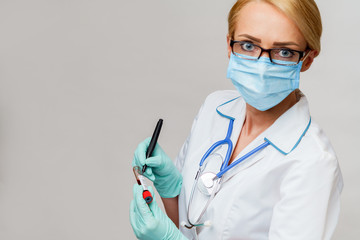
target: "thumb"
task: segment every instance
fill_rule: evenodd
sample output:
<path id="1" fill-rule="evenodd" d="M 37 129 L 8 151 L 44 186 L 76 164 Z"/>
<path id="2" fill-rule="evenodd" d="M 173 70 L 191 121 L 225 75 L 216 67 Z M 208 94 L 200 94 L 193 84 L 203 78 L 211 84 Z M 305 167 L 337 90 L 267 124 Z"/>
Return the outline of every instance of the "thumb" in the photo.
<path id="1" fill-rule="evenodd" d="M 144 220 L 144 222 L 151 221 L 152 221 L 154 216 L 150 209 L 148 205 L 143 198 L 143 190 L 142 186 L 138 185 L 139 184 L 134 184 L 133 190 L 135 207 L 136 207 L 137 210 L 139 215 L 141 215 Z"/>

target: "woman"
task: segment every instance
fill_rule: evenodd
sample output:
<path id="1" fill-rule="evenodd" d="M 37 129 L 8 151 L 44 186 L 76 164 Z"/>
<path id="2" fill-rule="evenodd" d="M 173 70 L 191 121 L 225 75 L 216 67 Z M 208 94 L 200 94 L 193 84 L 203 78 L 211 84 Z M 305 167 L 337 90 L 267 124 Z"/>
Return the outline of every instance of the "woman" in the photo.
<path id="1" fill-rule="evenodd" d="M 149 142 L 149 138 L 140 144 L 136 150 L 133 165 L 142 166 L 146 163 L 149 167 L 144 174 L 151 180 L 162 198 L 167 215 L 160 210 L 155 201 L 147 206 L 142 197 L 142 189 L 138 186 L 134 185 L 134 197 L 130 209 L 130 222 L 138 239 L 285 239 L 313 240 L 330 239 L 336 226 L 339 213 L 339 199 L 343 184 L 336 156 L 329 141 L 319 126 L 311 119 L 306 98 L 299 90 L 299 74 L 309 69 L 314 59 L 320 53 L 321 18 L 314 0 L 238 0 L 232 8 L 228 18 L 229 30 L 227 38 L 229 61 L 227 76 L 231 80 L 238 91 L 218 91 L 208 96 L 194 121 L 191 132 L 177 158 L 176 167 L 159 146 L 156 147 L 152 157 L 145 160 L 145 153 Z M 180 221 L 180 230 L 176 227 Z"/>

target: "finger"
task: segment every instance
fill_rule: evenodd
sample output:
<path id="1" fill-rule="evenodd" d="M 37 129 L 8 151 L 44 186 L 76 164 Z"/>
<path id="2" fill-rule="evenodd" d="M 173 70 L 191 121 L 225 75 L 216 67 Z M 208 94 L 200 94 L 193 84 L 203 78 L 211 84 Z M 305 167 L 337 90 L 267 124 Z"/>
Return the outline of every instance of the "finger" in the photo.
<path id="1" fill-rule="evenodd" d="M 138 172 L 139 174 L 144 176 L 153 182 L 155 179 L 155 177 L 152 171 L 151 167 L 148 167 L 145 172 L 142 172 L 142 167 L 138 166 Z"/>
<path id="2" fill-rule="evenodd" d="M 152 170 L 149 166 L 144 173 L 144 174 L 151 175 L 152 174 Z"/>
<path id="3" fill-rule="evenodd" d="M 145 227 L 146 226 L 146 222 L 137 205 L 135 200 L 131 200 L 133 201 L 133 216 L 132 216 L 137 227 L 137 230 L 141 232 Z"/>
<path id="4" fill-rule="evenodd" d="M 157 143 L 156 143 L 153 153 L 155 155 L 159 155 L 163 152 L 164 152 L 160 145 Z"/>
<path id="5" fill-rule="evenodd" d="M 138 237 L 137 233 L 139 232 L 139 228 L 141 229 L 143 227 L 140 223 L 142 222 L 136 220 L 138 217 L 136 213 L 135 204 L 134 200 L 132 200 L 130 205 L 130 209 L 129 213 L 130 223 L 136 236 Z"/>
<path id="6" fill-rule="evenodd" d="M 159 207 L 156 201 L 154 189 L 153 190 L 152 186 L 149 186 L 148 189 L 153 197 L 153 201 L 148 205 L 155 219 L 159 217 L 159 213 L 160 214 L 162 210 Z"/>
<path id="7" fill-rule="evenodd" d="M 146 152 L 150 142 L 150 138 L 147 138 L 139 144 L 135 151 L 134 156 L 133 162 L 133 166 L 140 166 L 142 167 L 145 163 L 146 156 Z"/>
<path id="8" fill-rule="evenodd" d="M 138 166 L 142 169 L 146 162 L 146 152 L 150 143 L 151 139 L 150 137 L 141 142 L 135 151 L 134 158 L 132 164 L 133 168 L 134 166 Z M 153 181 L 155 180 L 155 176 L 153 175 L 152 170 L 151 168 L 147 168 L 147 170 L 142 174 L 150 180 Z"/>
<path id="9" fill-rule="evenodd" d="M 155 201 L 155 192 L 152 186 L 148 186 L 148 189 L 153 197 L 153 201 Z"/>
<path id="10" fill-rule="evenodd" d="M 148 167 L 144 173 L 143 174 L 144 176 L 153 182 L 154 180 L 155 182 L 155 177 L 154 175 L 151 167 Z"/>
<path id="11" fill-rule="evenodd" d="M 141 215 L 139 213 L 136 206 L 135 200 L 132 200 L 131 205 L 130 218 L 130 222 L 137 239 L 143 239 L 144 235 L 144 231 L 146 228 L 146 224 L 143 219 Z"/>
<path id="12" fill-rule="evenodd" d="M 133 188 L 134 197 L 135 203 L 138 213 L 139 214 L 140 214 L 145 222 L 148 221 L 152 221 L 153 217 L 153 215 L 149 207 L 143 198 L 142 192 L 143 194 L 143 190 L 142 186 L 135 184 Z"/>
<path id="13" fill-rule="evenodd" d="M 138 190 L 135 190 L 133 191 L 134 199 L 132 200 L 133 202 L 133 207 L 134 215 L 136 219 L 137 223 L 138 221 L 138 226 L 142 226 L 139 228 L 137 228 L 141 231 L 146 225 L 146 222 L 144 218 L 147 215 L 144 215 L 142 211 L 139 207 L 136 200 L 138 193 L 134 191 L 137 191 Z M 135 185 L 134 188 L 135 189 Z"/>
<path id="14" fill-rule="evenodd" d="M 155 180 L 155 176 L 153 175 L 152 170 L 151 168 L 147 168 L 145 172 L 143 174 L 142 169 L 142 167 L 138 166 L 134 166 L 133 168 L 133 172 L 134 171 L 140 175 L 141 175 L 147 178 L 153 182 Z"/>
<path id="15" fill-rule="evenodd" d="M 157 168 L 161 166 L 162 164 L 162 158 L 159 156 L 153 156 L 155 157 L 150 157 L 145 161 L 148 167 Z"/>
<path id="16" fill-rule="evenodd" d="M 144 173 L 144 176 L 148 177 L 151 181 L 154 181 L 155 180 L 155 176 L 153 174 L 152 168 L 150 167 L 148 167 Z"/>
<path id="17" fill-rule="evenodd" d="M 148 190 L 150 191 L 151 195 L 153 198 L 152 202 L 149 204 L 148 205 L 151 211 L 151 206 L 153 205 L 157 205 L 156 199 L 155 192 L 152 186 L 148 186 Z"/>
<path id="18" fill-rule="evenodd" d="M 144 150 L 138 147 L 134 154 L 134 156 L 132 164 L 134 166 L 138 166 L 142 167 L 145 163 L 145 154 Z"/>

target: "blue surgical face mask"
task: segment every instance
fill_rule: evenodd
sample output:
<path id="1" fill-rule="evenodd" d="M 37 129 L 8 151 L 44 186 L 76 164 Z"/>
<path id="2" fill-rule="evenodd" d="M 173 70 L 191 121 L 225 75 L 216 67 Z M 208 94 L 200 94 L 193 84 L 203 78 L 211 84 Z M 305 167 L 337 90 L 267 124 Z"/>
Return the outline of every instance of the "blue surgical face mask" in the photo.
<path id="1" fill-rule="evenodd" d="M 302 64 L 302 60 L 296 65 L 287 66 L 275 64 L 271 62 L 269 58 L 265 57 L 261 57 L 257 60 L 251 60 L 242 58 L 237 56 L 232 53 L 231 55 L 227 72 L 227 78 L 231 79 L 232 82 L 248 104 L 261 111 L 267 110 L 277 105 L 293 91 L 299 87 L 299 77 Z M 287 62 L 279 62 L 284 64 Z"/>

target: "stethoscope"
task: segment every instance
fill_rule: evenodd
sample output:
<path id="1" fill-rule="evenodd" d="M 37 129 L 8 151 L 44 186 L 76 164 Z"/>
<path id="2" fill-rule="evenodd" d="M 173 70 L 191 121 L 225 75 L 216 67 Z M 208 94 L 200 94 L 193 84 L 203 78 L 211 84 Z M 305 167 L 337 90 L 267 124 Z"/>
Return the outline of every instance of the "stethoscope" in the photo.
<path id="1" fill-rule="evenodd" d="M 223 114 L 217 110 L 217 112 L 222 116 L 230 120 L 227 133 L 225 139 L 219 141 L 213 144 L 206 152 L 201 159 L 199 164 L 199 168 L 196 174 L 195 180 L 191 191 L 188 208 L 187 214 L 187 218 L 188 224 L 182 222 L 181 225 L 189 229 L 194 227 L 205 226 L 211 226 L 211 221 L 206 221 L 202 223 L 199 222 L 201 219 L 210 203 L 220 189 L 222 178 L 223 175 L 231 169 L 239 164 L 254 154 L 267 147 L 270 143 L 266 141 L 252 150 L 247 153 L 238 159 L 234 161 L 229 165 L 231 155 L 233 148 L 233 144 L 230 138 L 233 130 L 234 118 Z M 227 145 L 228 146 L 225 158 L 221 165 L 219 173 L 207 172 L 204 173 L 204 164 L 210 155 L 214 153 L 214 150 L 223 145 Z M 204 206 L 198 218 L 194 221 L 190 221 L 190 212 L 196 186 L 198 186 L 198 190 L 204 194 L 208 196 L 208 200 Z"/>

